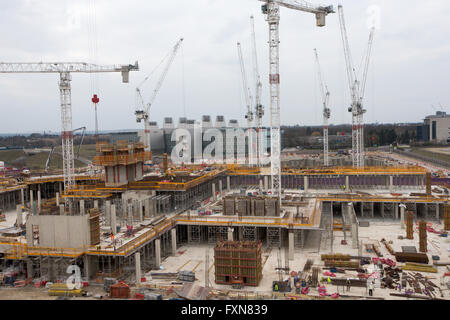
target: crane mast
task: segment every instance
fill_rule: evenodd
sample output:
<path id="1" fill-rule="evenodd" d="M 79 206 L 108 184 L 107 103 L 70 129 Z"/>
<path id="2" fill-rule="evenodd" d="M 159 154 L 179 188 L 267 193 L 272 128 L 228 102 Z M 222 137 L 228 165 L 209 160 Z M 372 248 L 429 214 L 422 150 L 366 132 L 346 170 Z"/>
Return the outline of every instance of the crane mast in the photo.
<path id="1" fill-rule="evenodd" d="M 249 157 L 248 158 L 248 163 L 253 165 L 253 137 L 252 132 L 253 114 L 251 106 L 252 102 L 252 98 L 250 90 L 248 86 L 246 73 L 243 59 L 241 46 L 239 42 L 237 43 L 238 57 L 239 59 L 242 78 L 242 82 L 244 91 L 245 100 L 247 111 L 245 117 L 247 121 L 248 139 L 248 147 L 249 145 L 248 153 Z"/>
<path id="2" fill-rule="evenodd" d="M 254 17 L 251 15 L 251 33 L 252 47 L 253 75 L 255 83 L 255 116 L 256 138 L 256 147 L 257 165 L 260 166 L 261 138 L 260 136 L 262 127 L 262 118 L 264 115 L 264 108 L 261 103 L 262 84 L 260 77 L 257 56 L 256 41 L 254 21 Z"/>
<path id="3" fill-rule="evenodd" d="M 279 35 L 280 5 L 288 8 L 315 14 L 316 18 L 316 25 L 320 27 L 325 26 L 325 19 L 328 14 L 334 12 L 333 6 L 315 6 L 304 1 L 284 0 L 258 0 L 266 3 L 262 7 L 263 14 L 267 14 L 267 21 L 269 25 L 269 73 L 270 95 L 271 139 L 271 185 L 272 193 L 278 194 L 281 203 L 281 161 L 280 157 L 281 153 L 280 128 L 280 85 L 279 62 Z"/>
<path id="4" fill-rule="evenodd" d="M 61 129 L 64 179 L 64 190 L 66 194 L 75 186 L 74 167 L 73 139 L 72 120 L 71 89 L 71 73 L 91 73 L 114 72 L 121 72 L 123 82 L 128 84 L 129 71 L 134 71 L 139 70 L 137 61 L 134 65 L 125 65 L 121 66 L 117 65 L 112 66 L 91 64 L 82 62 L 54 62 L 46 63 L 42 62 L 32 63 L 10 63 L 0 62 L 0 73 L 60 73 L 59 87 L 60 91 L 61 115 Z"/>
<path id="5" fill-rule="evenodd" d="M 328 121 L 330 117 L 331 112 L 328 106 L 329 102 L 330 92 L 328 91 L 328 87 L 324 84 L 320 64 L 317 49 L 314 49 L 318 74 L 319 84 L 320 89 L 322 98 L 323 108 L 323 131 L 324 165 L 329 167 L 329 151 L 328 130 Z"/>
<path id="6" fill-rule="evenodd" d="M 153 104 L 160 89 L 164 80 L 175 57 L 183 41 L 182 37 L 176 44 L 173 48 L 171 54 L 155 87 L 149 102 L 145 104 L 142 96 L 140 88 L 143 84 L 148 78 L 148 77 L 136 88 L 136 92 L 140 103 L 142 107 L 135 110 L 136 120 L 139 124 L 142 120 L 144 123 L 145 151 L 151 151 L 150 131 L 149 116 L 150 109 Z"/>
<path id="7" fill-rule="evenodd" d="M 365 59 L 361 83 L 358 79 L 352 59 L 348 39 L 343 8 L 341 4 L 338 7 L 340 26 L 346 64 L 346 68 L 351 97 L 351 106 L 348 111 L 352 113 L 352 160 L 353 166 L 359 168 L 364 167 L 365 163 L 364 142 L 364 134 L 363 115 L 368 111 L 363 108 L 363 102 L 370 58 L 375 28 L 371 28 L 368 45 L 367 52 Z"/>

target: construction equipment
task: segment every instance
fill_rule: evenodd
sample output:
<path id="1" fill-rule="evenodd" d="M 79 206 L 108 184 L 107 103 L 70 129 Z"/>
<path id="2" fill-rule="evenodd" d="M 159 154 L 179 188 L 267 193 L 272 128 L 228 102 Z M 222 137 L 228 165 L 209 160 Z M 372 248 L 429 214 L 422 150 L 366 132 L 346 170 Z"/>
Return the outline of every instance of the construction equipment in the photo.
<path id="1" fill-rule="evenodd" d="M 81 128 L 74 129 L 73 132 L 74 134 L 76 131 L 83 130 L 82 135 L 80 143 L 78 147 L 77 153 L 75 159 L 78 159 L 79 157 L 80 152 L 82 144 L 83 144 L 84 139 L 85 135 L 86 127 L 79 127 Z M 97 133 L 96 134 L 97 136 Z"/>
<path id="2" fill-rule="evenodd" d="M 123 82 L 128 84 L 129 72 L 139 70 L 138 62 L 133 65 L 121 65 L 105 66 L 81 62 L 77 63 L 64 63 L 58 62 L 46 63 L 42 62 L 34 63 L 10 63 L 0 62 L 0 73 L 60 73 L 60 80 L 59 84 L 61 105 L 61 127 L 63 162 L 64 184 L 64 190 L 66 194 L 75 186 L 74 171 L 73 137 L 72 122 L 71 85 L 70 86 L 71 77 L 70 73 L 90 73 L 113 72 L 121 72 Z M 67 202 L 69 198 L 65 198 Z"/>
<path id="3" fill-rule="evenodd" d="M 149 116 L 150 108 L 153 104 L 158 93 L 166 76 L 171 65 L 184 38 L 181 38 L 172 49 L 171 54 L 155 87 L 152 95 L 148 103 L 145 104 L 143 99 L 140 87 L 149 79 L 150 75 L 145 78 L 136 88 L 137 99 L 141 105 L 136 107 L 135 113 L 136 117 L 136 120 L 139 124 L 142 120 L 144 123 L 145 135 L 145 151 L 151 151 L 150 131 Z"/>
<path id="4" fill-rule="evenodd" d="M 252 98 L 250 89 L 247 83 L 247 78 L 244 64 L 243 59 L 241 47 L 240 42 L 237 43 L 238 55 L 239 59 L 243 85 L 245 101 L 247 110 L 245 117 L 247 121 L 248 136 L 249 146 L 248 156 L 249 154 L 248 161 L 249 164 L 253 164 L 253 138 L 252 132 L 253 114 L 251 106 L 252 102 Z"/>
<path id="5" fill-rule="evenodd" d="M 45 167 L 44 171 L 47 172 L 48 172 L 48 171 L 50 164 L 51 157 L 54 151 L 55 147 L 53 145 L 52 148 L 46 161 Z"/>
<path id="6" fill-rule="evenodd" d="M 266 3 L 262 7 L 263 14 L 267 14 L 267 21 L 269 25 L 269 59 L 270 107 L 270 111 L 271 149 L 271 185 L 272 193 L 281 195 L 281 161 L 280 157 L 281 153 L 280 126 L 280 85 L 279 62 L 279 34 L 280 6 L 295 10 L 307 12 L 315 14 L 316 18 L 316 25 L 320 27 L 325 26 L 325 19 L 328 14 L 334 13 L 333 6 L 315 6 L 304 1 L 301 2 L 292 0 L 258 0 Z M 280 206 L 281 204 L 281 197 L 280 198 Z"/>
<path id="7" fill-rule="evenodd" d="M 364 144 L 363 121 L 363 116 L 366 111 L 363 107 L 363 101 L 371 52 L 375 27 L 372 27 L 370 32 L 368 46 L 361 78 L 363 81 L 359 81 L 354 67 L 349 45 L 348 40 L 343 9 L 342 5 L 339 5 L 338 8 L 341 33 L 343 43 L 347 74 L 350 89 L 351 99 L 351 106 L 348 110 L 352 113 L 352 158 L 353 166 L 359 168 L 364 167 Z"/>
<path id="8" fill-rule="evenodd" d="M 314 49 L 315 56 L 316 60 L 317 69 L 320 89 L 322 98 L 323 108 L 323 137 L 324 159 L 324 166 L 329 166 L 329 155 L 328 132 L 328 121 L 330 117 L 331 113 L 329 107 L 328 108 L 329 102 L 330 93 L 328 87 L 324 84 L 323 80 L 322 75 L 317 49 Z"/>
<path id="9" fill-rule="evenodd" d="M 255 30 L 254 21 L 254 16 L 250 16 L 251 22 L 252 50 L 253 74 L 255 85 L 255 116 L 256 138 L 256 154 L 257 156 L 256 163 L 258 167 L 261 163 L 260 161 L 261 143 L 261 139 L 260 134 L 262 127 L 262 118 L 264 115 L 264 108 L 261 102 L 262 83 L 260 77 L 257 57 L 256 42 Z"/>
<path id="10" fill-rule="evenodd" d="M 75 159 L 78 159 L 79 157 L 80 151 L 84 140 L 86 127 L 82 127 L 73 130 L 72 133 L 75 133 L 76 131 L 83 130 L 81 139 L 80 143 L 78 147 L 77 153 Z M 48 172 L 51 161 L 51 158 L 54 152 L 55 148 L 53 145 L 52 148 L 46 161 L 44 172 Z"/>

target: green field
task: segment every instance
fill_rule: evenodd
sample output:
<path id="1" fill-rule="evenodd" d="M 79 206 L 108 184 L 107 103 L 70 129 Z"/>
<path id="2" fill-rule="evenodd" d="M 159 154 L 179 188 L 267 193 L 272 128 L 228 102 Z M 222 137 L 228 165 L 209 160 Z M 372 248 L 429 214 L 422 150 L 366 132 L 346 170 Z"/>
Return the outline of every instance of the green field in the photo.
<path id="1" fill-rule="evenodd" d="M 432 157 L 432 158 L 448 162 L 450 163 L 450 155 L 438 152 L 436 152 L 431 148 L 416 148 L 412 149 L 412 152 L 417 154 L 420 155 L 428 157 Z"/>
<path id="2" fill-rule="evenodd" d="M 49 154 L 48 152 L 43 152 L 33 155 L 28 155 L 21 150 L 0 150 L 0 161 L 4 161 L 6 167 L 14 167 L 19 168 L 26 167 L 32 170 L 43 170 Z M 62 147 L 58 145 L 55 149 L 50 162 L 50 170 L 62 169 L 62 158 L 61 151 Z M 92 160 L 95 155 L 95 145 L 83 145 L 80 150 L 80 158 L 84 158 L 92 161 Z M 75 167 L 79 168 L 87 166 L 82 162 L 75 159 Z M 76 156 L 78 150 L 78 146 L 74 146 L 74 155 Z"/>

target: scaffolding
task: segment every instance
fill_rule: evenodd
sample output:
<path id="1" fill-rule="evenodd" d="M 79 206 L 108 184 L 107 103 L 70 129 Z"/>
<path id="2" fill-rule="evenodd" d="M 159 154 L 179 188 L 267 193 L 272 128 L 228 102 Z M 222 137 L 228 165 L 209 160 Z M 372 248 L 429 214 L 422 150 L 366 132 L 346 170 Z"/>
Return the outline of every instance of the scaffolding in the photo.
<path id="1" fill-rule="evenodd" d="M 262 263 L 261 252 L 262 244 L 261 242 L 237 241 L 221 241 L 215 246 L 214 251 L 215 281 L 218 284 L 229 284 L 240 283 L 245 286 L 258 286 L 262 276 Z"/>
<path id="2" fill-rule="evenodd" d="M 243 226 L 243 240 L 246 241 L 257 241 L 257 227 L 251 226 Z"/>
<path id="3" fill-rule="evenodd" d="M 267 245 L 270 247 L 280 247 L 281 245 L 281 228 L 276 228 L 268 227 L 267 230 Z"/>

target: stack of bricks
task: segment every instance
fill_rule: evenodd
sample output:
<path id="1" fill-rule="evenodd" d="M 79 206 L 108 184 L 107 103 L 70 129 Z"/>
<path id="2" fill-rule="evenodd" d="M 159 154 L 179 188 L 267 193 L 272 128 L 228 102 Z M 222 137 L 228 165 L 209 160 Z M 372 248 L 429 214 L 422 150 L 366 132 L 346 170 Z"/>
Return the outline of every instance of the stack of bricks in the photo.
<path id="1" fill-rule="evenodd" d="M 444 208 L 444 230 L 446 231 L 450 231 L 450 205 L 445 205 Z"/>
<path id="2" fill-rule="evenodd" d="M 410 211 L 409 210 L 406 214 L 406 238 L 409 239 L 414 239 L 413 232 L 414 214 L 414 212 Z"/>
<path id="3" fill-rule="evenodd" d="M 424 253 L 427 252 L 427 223 L 424 221 L 420 221 L 419 226 L 419 251 Z"/>

